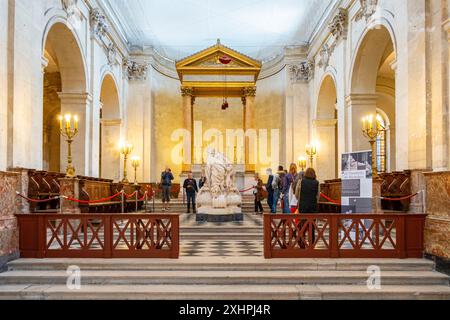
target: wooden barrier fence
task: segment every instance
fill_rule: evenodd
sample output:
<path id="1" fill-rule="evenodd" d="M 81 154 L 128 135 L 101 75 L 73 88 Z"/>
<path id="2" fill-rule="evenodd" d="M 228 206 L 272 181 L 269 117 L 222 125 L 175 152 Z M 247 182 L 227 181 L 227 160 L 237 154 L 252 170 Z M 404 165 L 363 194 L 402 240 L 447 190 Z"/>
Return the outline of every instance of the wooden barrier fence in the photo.
<path id="1" fill-rule="evenodd" d="M 72 215 L 40 214 L 27 215 L 21 214 L 17 216 L 20 231 L 19 242 L 20 253 L 22 258 L 171 258 L 175 259 L 179 257 L 179 215 L 171 214 L 81 214 Z"/>
<path id="2" fill-rule="evenodd" d="M 268 214 L 264 215 L 264 255 L 266 259 L 277 258 L 405 258 L 422 258 L 424 247 L 424 235 L 425 214 L 350 214 L 272 215 Z"/>

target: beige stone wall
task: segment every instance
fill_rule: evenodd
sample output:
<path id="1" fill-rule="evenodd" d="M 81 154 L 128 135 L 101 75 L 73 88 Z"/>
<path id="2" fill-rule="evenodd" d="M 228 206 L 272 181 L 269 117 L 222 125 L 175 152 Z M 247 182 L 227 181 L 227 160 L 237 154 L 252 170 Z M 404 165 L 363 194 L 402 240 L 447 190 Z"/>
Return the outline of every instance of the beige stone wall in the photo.
<path id="1" fill-rule="evenodd" d="M 425 249 L 426 253 L 440 257 L 446 258 L 450 258 L 450 172 L 441 172 L 437 173 L 425 173 L 427 194 L 427 212 L 428 216 L 426 221 L 425 232 Z"/>
<path id="2" fill-rule="evenodd" d="M 8 77 L 8 65 L 7 61 L 8 55 L 8 9 L 8 1 L 0 1 L 0 170 L 6 170 L 7 164 L 7 159 L 8 151 L 7 153 L 8 135 L 8 103 L 7 99 Z"/>
<path id="3" fill-rule="evenodd" d="M 172 151 L 179 141 L 172 141 L 171 137 L 173 132 L 183 127 L 182 100 L 179 81 L 167 77 L 155 71 L 154 70 L 152 78 L 152 100 L 153 113 L 152 122 L 153 122 L 152 129 L 153 138 L 152 141 L 152 156 L 151 181 L 160 182 L 160 174 L 166 166 L 170 166 L 178 183 L 181 172 L 181 163 L 175 163 L 176 157 L 173 160 Z"/>

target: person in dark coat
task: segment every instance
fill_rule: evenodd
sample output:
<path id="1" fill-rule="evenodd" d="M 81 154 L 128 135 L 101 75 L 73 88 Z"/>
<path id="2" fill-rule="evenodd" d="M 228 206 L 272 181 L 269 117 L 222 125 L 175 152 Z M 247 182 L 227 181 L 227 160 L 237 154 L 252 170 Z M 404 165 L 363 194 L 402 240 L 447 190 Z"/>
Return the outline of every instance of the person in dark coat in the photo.
<path id="1" fill-rule="evenodd" d="M 264 198 L 264 196 L 263 183 L 258 174 L 255 175 L 255 179 L 256 185 L 254 186 L 255 206 L 255 214 L 263 214 L 264 212 L 263 208 L 262 203 L 261 203 Z"/>
<path id="2" fill-rule="evenodd" d="M 299 205 L 299 214 L 313 214 L 318 213 L 318 203 L 320 195 L 320 185 L 318 180 L 314 169 L 308 168 L 305 173 L 303 179 L 301 180 L 300 187 L 301 189 L 297 192 L 300 194 Z M 315 229 L 316 228 L 312 227 L 312 234 L 310 238 L 309 246 L 312 247 L 315 242 Z"/>
<path id="3" fill-rule="evenodd" d="M 189 173 L 187 178 L 184 182 L 183 187 L 186 193 L 187 197 L 187 213 L 190 213 L 191 203 L 193 209 L 194 215 L 196 212 L 196 194 L 198 191 L 197 183 L 195 179 L 193 178 L 193 174 Z"/>
<path id="4" fill-rule="evenodd" d="M 272 211 L 274 199 L 274 194 L 273 181 L 274 177 L 272 171 L 272 169 L 267 169 L 266 174 L 267 172 L 268 180 L 266 186 L 267 196 L 268 194 L 267 202 L 271 211 Z"/>
<path id="5" fill-rule="evenodd" d="M 170 202 L 170 197 L 172 182 L 174 179 L 171 169 L 167 167 L 165 171 L 161 173 L 161 181 L 162 193 L 163 211 L 167 211 L 170 210 L 169 204 Z"/>

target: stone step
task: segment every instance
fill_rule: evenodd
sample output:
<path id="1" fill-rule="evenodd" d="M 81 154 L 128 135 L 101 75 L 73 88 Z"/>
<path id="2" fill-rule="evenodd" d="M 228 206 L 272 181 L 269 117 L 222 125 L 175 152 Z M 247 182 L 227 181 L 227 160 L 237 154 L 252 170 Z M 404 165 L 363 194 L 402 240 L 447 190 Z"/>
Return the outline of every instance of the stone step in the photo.
<path id="1" fill-rule="evenodd" d="M 180 232 L 180 241 L 186 240 L 190 240 L 194 239 L 199 240 L 225 240 L 223 241 L 232 240 L 263 240 L 263 233 L 240 233 L 236 232 L 230 233 L 206 232 L 202 233 L 194 232 Z"/>
<path id="2" fill-rule="evenodd" d="M 446 286 L 382 286 L 381 290 L 371 290 L 364 286 L 340 286 L 320 285 L 316 286 L 306 285 L 291 285 L 284 285 L 188 285 L 83 285 L 80 290 L 71 290 L 65 285 L 20 285 L 0 286 L 0 299 L 7 300 L 19 299 L 28 300 L 122 300 L 126 299 L 165 300 L 291 300 L 365 300 L 369 299 L 376 300 L 450 300 L 450 288 Z"/>
<path id="3" fill-rule="evenodd" d="M 85 259 L 19 259 L 8 263 L 9 270 L 14 271 L 39 270 L 65 270 L 70 266 L 74 265 L 78 266 L 83 270 L 161 270 L 165 271 L 204 270 L 218 271 L 222 270 L 229 271 L 237 271 L 256 270 L 265 271 L 269 270 L 276 271 L 285 271 L 298 270 L 313 271 L 317 270 L 326 271 L 366 271 L 368 267 L 374 265 L 379 266 L 382 271 L 430 271 L 434 270 L 434 262 L 423 259 L 276 259 L 266 260 L 259 257 L 182 257 L 178 259 Z"/>
<path id="4" fill-rule="evenodd" d="M 271 271 L 186 271 L 182 272 L 176 271 L 131 271 L 113 270 L 109 271 L 101 270 L 81 271 L 81 285 L 148 285 L 153 284 L 176 285 L 285 285 L 293 284 L 298 285 L 365 285 L 369 275 L 363 271 Z M 56 271 L 12 271 L 0 274 L 0 285 L 23 284 L 35 285 L 66 284 L 68 276 L 65 269 Z M 432 271 L 409 272 L 405 271 L 384 271 L 381 275 L 382 284 L 387 285 L 449 285 L 449 280 L 448 276 Z"/>

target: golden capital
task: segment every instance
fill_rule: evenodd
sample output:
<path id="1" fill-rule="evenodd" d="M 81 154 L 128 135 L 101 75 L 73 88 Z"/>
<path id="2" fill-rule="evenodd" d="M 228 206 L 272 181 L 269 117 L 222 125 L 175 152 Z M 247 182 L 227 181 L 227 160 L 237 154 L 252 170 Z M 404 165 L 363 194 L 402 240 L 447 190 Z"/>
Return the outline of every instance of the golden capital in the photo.
<path id="1" fill-rule="evenodd" d="M 181 87 L 181 93 L 183 97 L 190 96 L 192 97 L 194 94 L 194 89 L 191 87 Z"/>
<path id="2" fill-rule="evenodd" d="M 244 88 L 243 89 L 243 96 L 246 97 L 255 97 L 256 95 L 256 87 L 246 87 Z"/>

